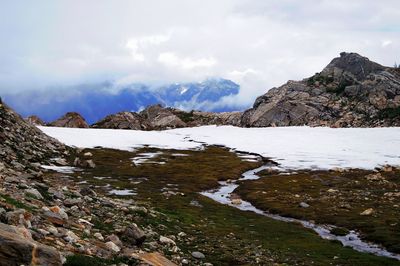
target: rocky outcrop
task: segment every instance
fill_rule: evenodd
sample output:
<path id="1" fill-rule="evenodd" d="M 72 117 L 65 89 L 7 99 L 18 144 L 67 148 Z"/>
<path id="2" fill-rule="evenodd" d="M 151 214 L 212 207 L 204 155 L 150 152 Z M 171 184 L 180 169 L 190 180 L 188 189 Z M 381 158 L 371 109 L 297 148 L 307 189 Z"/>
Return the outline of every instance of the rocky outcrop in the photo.
<path id="1" fill-rule="evenodd" d="M 79 114 L 75 112 L 69 112 L 65 114 L 65 115 L 58 119 L 48 124 L 50 125 L 48 126 L 61 127 L 80 128 L 88 128 L 89 126 L 86 122 L 84 118 Z"/>
<path id="2" fill-rule="evenodd" d="M 229 125 L 240 126 L 242 112 L 229 112 L 215 113 L 211 112 L 193 111 L 188 112 L 177 109 L 170 109 L 176 115 L 183 121 L 185 122 L 187 127 L 191 127 L 209 125 Z"/>
<path id="3" fill-rule="evenodd" d="M 331 63 L 320 72 L 310 78 L 299 81 L 290 81 L 278 88 L 273 88 L 263 95 L 257 98 L 252 108 L 243 113 L 241 125 L 247 127 L 288 126 L 298 126 L 303 125 L 316 126 L 351 127 L 400 126 L 400 73 L 398 69 L 385 67 L 355 53 L 341 53 L 340 57 L 333 59 Z"/>
<path id="4" fill-rule="evenodd" d="M 30 116 L 25 119 L 29 124 L 37 126 L 44 126 L 46 124 L 42 119 L 35 115 L 31 116 Z"/>
<path id="5" fill-rule="evenodd" d="M 152 129 L 159 129 L 176 128 L 185 127 L 186 125 L 181 119 L 168 108 L 164 108 L 159 104 L 155 105 L 153 105 L 148 107 L 141 112 L 140 111 L 140 116 L 144 118 L 150 125 Z"/>
<path id="6" fill-rule="evenodd" d="M 120 113 L 110 115 L 90 126 L 96 128 L 121 129 L 145 130 L 146 130 L 150 128 L 150 127 L 149 123 L 136 113 L 132 112 L 118 112 Z"/>
<path id="7" fill-rule="evenodd" d="M 191 127 L 207 125 L 231 125 L 240 126 L 242 112 L 228 112 L 218 113 L 195 111 L 188 112 L 174 108 L 166 107 L 159 105 L 153 105 L 148 107 L 140 113 L 128 112 L 122 112 L 108 116 L 91 126 L 91 127 L 96 128 L 123 129 L 146 130 L 158 130 L 185 127 Z"/>
<path id="8" fill-rule="evenodd" d="M 226 125 L 241 126 L 241 112 L 225 112 L 219 113 L 196 111 L 189 111 L 189 112 L 174 108 L 168 107 L 164 107 L 158 104 L 147 107 L 146 109 L 139 113 L 131 112 L 121 112 L 109 115 L 89 127 L 93 128 L 114 129 L 149 130 L 160 130 L 185 127 L 192 127 L 208 125 Z M 79 117 L 77 122 L 71 121 L 74 119 L 63 118 L 49 124 L 49 126 L 70 127 L 77 127 L 81 123 Z M 43 125 L 39 117 L 33 116 L 28 119 L 27 121 L 34 125 Z M 73 116 L 80 117 L 79 114 Z M 71 117 L 68 113 L 66 116 Z"/>

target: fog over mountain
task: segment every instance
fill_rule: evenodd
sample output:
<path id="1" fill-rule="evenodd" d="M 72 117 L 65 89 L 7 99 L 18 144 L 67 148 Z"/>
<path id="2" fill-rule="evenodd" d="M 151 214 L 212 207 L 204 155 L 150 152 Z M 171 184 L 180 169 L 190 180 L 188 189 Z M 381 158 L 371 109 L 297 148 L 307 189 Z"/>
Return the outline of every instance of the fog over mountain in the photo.
<path id="1" fill-rule="evenodd" d="M 208 79 L 202 82 L 184 83 L 175 83 L 157 87 L 153 87 L 139 83 L 127 85 L 118 88 L 111 82 L 105 82 L 97 84 L 84 84 L 77 86 L 71 86 L 56 90 L 55 89 L 35 90 L 25 91 L 16 93 L 2 94 L 3 99 L 25 117 L 32 115 L 37 115 L 46 121 L 49 122 L 58 118 L 65 113 L 72 111 L 80 113 L 89 123 L 93 123 L 110 114 L 122 111 L 139 111 L 150 105 L 160 103 L 166 106 L 176 107 L 185 110 L 190 110 L 195 109 L 207 111 L 224 111 L 243 110 L 246 106 L 231 103 L 232 98 L 238 95 L 240 89 L 239 85 L 231 81 L 223 79 Z"/>

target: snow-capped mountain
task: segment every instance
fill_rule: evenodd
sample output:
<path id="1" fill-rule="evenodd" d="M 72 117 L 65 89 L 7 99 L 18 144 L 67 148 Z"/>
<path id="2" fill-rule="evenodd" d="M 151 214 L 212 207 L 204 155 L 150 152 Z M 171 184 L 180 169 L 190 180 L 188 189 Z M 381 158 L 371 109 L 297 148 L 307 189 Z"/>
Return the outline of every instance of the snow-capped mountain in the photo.
<path id="1" fill-rule="evenodd" d="M 221 100 L 224 97 L 238 94 L 240 89 L 239 85 L 229 80 L 221 79 L 210 79 L 203 82 L 193 83 L 185 83 L 181 84 L 177 83 L 161 87 L 156 90 L 155 95 L 159 96 L 159 101 L 167 106 L 176 107 L 186 110 L 198 109 L 205 111 L 229 111 L 224 108 L 218 107 L 214 104 Z"/>
<path id="2" fill-rule="evenodd" d="M 223 79 L 209 79 L 202 82 L 184 83 L 177 83 L 154 87 L 142 84 L 133 84 L 122 87 L 116 88 L 115 84 L 108 82 L 92 85 L 83 85 L 60 89 L 50 89 L 39 91 L 33 91 L 16 94 L 1 95 L 11 107 L 24 116 L 37 115 L 45 121 L 51 121 L 59 117 L 67 112 L 78 112 L 90 123 L 97 121 L 107 115 L 122 111 L 138 111 L 149 105 L 158 103 L 172 107 L 178 107 L 182 109 L 189 110 L 195 109 L 205 111 L 222 111 L 243 110 L 246 106 L 226 106 L 218 104 L 224 97 L 232 96 L 238 94 L 240 89 L 239 85 L 229 80 Z"/>

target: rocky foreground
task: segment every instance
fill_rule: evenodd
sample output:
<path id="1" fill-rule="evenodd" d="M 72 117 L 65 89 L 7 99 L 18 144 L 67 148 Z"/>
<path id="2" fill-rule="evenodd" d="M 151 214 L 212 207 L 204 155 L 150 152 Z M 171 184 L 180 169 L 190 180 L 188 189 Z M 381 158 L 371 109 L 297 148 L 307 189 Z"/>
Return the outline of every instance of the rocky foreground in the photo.
<path id="1" fill-rule="evenodd" d="M 30 125 L 5 105 L 0 103 L 0 250 L 0 265 L 61 265 L 65 262 L 69 265 L 86 265 L 95 263 L 103 263 L 98 265 L 122 264 L 123 261 L 132 264 L 160 261 L 151 265 L 176 265 L 157 253 L 146 253 L 139 248 L 149 235 L 158 235 L 149 228 L 144 231 L 134 223 L 135 213 L 148 213 L 157 217 L 157 213 L 148 208 L 137 205 L 133 202 L 114 199 L 99 195 L 88 187 L 78 185 L 62 174 L 48 173 L 52 169 L 67 173 L 71 171 L 67 165 L 69 161 L 82 169 L 96 167 L 89 153 L 81 153 L 60 143 L 44 134 L 35 127 Z M 106 227 L 96 226 L 95 223 L 104 223 L 107 219 L 113 222 L 113 232 Z M 160 244 L 173 240 L 160 236 Z M 81 254 L 86 256 L 78 257 L 73 254 Z"/>
<path id="2" fill-rule="evenodd" d="M 92 125 L 88 125 L 85 120 L 80 114 L 72 112 L 46 125 L 61 127 L 101 128 L 147 130 L 156 130 L 207 125 L 229 125 L 245 127 L 298 126 L 363 127 L 400 126 L 400 69 L 383 66 L 355 53 L 341 53 L 340 57 L 333 59 L 321 72 L 300 81 L 290 81 L 280 87 L 271 89 L 265 94 L 257 98 L 252 108 L 242 112 L 215 113 L 196 111 L 187 112 L 174 108 L 166 108 L 159 105 L 150 106 L 138 113 L 128 111 L 110 115 Z M 38 117 L 33 116 L 26 119 L 35 125 L 45 125 Z"/>

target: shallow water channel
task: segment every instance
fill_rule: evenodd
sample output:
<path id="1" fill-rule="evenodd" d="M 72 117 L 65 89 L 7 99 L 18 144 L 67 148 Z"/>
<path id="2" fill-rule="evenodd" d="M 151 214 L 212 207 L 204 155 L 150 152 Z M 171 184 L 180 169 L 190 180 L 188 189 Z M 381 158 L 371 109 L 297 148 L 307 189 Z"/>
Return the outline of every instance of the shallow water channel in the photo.
<path id="1" fill-rule="evenodd" d="M 292 218 L 280 216 L 281 215 L 272 214 L 254 207 L 251 203 L 243 200 L 238 204 L 233 204 L 230 198 L 231 194 L 239 185 L 237 182 L 228 182 L 222 181 L 220 183 L 221 187 L 217 189 L 203 192 L 201 194 L 214 200 L 222 204 L 229 205 L 244 211 L 251 211 L 269 218 L 285 222 L 292 222 L 299 223 L 306 228 L 314 230 L 321 238 L 329 240 L 336 240 L 341 242 L 344 246 L 348 246 L 360 252 L 372 253 L 379 256 L 383 256 L 400 260 L 400 254 L 394 254 L 375 244 L 362 241 L 356 231 L 350 231 L 346 236 L 338 236 L 331 233 L 331 230 L 336 227 L 333 225 L 318 225 L 308 221 Z M 242 177 L 237 181 L 254 180 L 261 178 L 256 174 L 261 171 L 275 166 L 268 164 L 252 170 L 250 170 L 242 174 Z"/>

